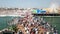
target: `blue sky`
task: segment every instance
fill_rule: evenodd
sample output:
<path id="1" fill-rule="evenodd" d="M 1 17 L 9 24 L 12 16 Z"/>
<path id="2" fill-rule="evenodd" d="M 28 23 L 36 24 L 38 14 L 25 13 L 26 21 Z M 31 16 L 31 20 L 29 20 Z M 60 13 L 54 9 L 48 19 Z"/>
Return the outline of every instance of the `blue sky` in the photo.
<path id="1" fill-rule="evenodd" d="M 55 3 L 60 3 L 60 0 L 0 0 L 0 7 L 9 7 L 16 8 L 14 7 L 23 8 L 48 8 L 51 4 L 52 3 L 57 2 Z"/>

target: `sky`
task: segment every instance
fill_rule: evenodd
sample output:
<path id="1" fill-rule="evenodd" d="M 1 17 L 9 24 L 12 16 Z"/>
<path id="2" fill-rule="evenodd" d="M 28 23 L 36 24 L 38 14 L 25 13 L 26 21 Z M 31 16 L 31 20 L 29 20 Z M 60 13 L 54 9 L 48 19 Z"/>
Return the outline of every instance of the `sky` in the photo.
<path id="1" fill-rule="evenodd" d="M 0 7 L 4 7 L 17 8 L 48 8 L 52 3 L 56 3 L 60 4 L 60 0 L 0 0 Z"/>

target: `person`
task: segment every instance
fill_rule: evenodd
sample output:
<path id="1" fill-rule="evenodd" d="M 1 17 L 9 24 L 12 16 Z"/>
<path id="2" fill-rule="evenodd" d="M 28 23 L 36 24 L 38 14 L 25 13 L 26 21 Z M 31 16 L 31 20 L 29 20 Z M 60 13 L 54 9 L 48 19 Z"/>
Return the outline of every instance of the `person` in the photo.
<path id="1" fill-rule="evenodd" d="M 54 29 L 54 33 L 52 34 L 59 34 L 57 33 L 56 24 L 53 29 Z"/>
<path id="2" fill-rule="evenodd" d="M 54 29 L 54 33 L 52 34 L 58 34 L 56 29 L 55 31 Z"/>
<path id="3" fill-rule="evenodd" d="M 27 29 L 26 34 L 30 34 L 29 29 L 28 31 Z"/>
<path id="4" fill-rule="evenodd" d="M 37 30 L 35 34 L 38 34 L 38 32 Z"/>
<path id="5" fill-rule="evenodd" d="M 21 30 L 16 33 L 18 34 L 23 34 L 23 32 Z"/>
<path id="6" fill-rule="evenodd" d="M 38 34 L 38 28 L 36 26 L 35 30 L 35 34 Z"/>
<path id="7" fill-rule="evenodd" d="M 49 31 L 47 31 L 46 34 L 49 34 Z"/>
<path id="8" fill-rule="evenodd" d="M 35 34 L 35 30 L 34 32 L 33 28 L 30 32 L 30 34 Z"/>

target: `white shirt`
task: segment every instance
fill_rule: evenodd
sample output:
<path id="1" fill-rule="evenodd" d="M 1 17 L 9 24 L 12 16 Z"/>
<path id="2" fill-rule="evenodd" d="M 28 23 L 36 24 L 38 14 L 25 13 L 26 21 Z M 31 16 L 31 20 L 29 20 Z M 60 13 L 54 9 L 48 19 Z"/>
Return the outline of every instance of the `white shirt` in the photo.
<path id="1" fill-rule="evenodd" d="M 49 32 L 46 32 L 46 34 L 49 34 Z"/>

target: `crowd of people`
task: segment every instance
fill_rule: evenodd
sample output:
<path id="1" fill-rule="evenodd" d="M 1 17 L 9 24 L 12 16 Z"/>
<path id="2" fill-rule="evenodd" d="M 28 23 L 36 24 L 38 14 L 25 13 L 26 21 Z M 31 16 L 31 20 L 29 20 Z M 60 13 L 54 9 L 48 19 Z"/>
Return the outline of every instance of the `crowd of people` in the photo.
<path id="1" fill-rule="evenodd" d="M 18 28 L 17 34 L 59 34 L 57 32 L 56 25 L 53 27 L 54 26 L 50 24 L 43 19 L 45 18 L 34 17 L 31 15 L 27 15 L 27 16 L 18 20 L 19 24 L 18 22 L 17 28 Z"/>

